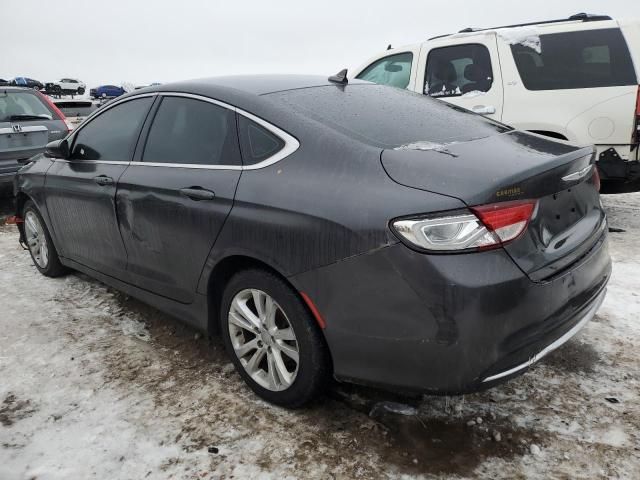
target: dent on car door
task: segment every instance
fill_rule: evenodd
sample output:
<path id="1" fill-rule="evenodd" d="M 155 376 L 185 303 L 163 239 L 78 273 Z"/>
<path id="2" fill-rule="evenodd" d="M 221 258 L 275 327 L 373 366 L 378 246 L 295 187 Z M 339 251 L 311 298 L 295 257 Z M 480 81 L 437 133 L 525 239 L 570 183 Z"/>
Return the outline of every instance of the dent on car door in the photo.
<path id="1" fill-rule="evenodd" d="M 152 121 L 143 134 L 146 138 L 136 153 L 135 160 L 121 178 L 117 194 L 117 202 L 122 235 L 128 254 L 128 274 L 137 285 L 155 293 L 185 303 L 193 302 L 202 269 L 217 237 L 232 207 L 236 188 L 241 172 L 241 163 L 234 111 L 212 103 L 206 99 L 164 95 L 154 113 Z"/>
<path id="2" fill-rule="evenodd" d="M 46 175 L 46 202 L 61 255 L 105 274 L 121 277 L 126 270 L 126 252 L 119 231 L 115 207 L 115 194 L 118 180 L 127 167 L 132 157 L 140 130 L 153 101 L 153 97 L 144 97 L 123 102 L 108 108 L 77 131 L 71 139 L 71 153 L 68 159 L 56 159 Z"/>
<path id="3" fill-rule="evenodd" d="M 474 39 L 473 43 L 461 43 L 432 48 L 428 50 L 426 57 L 426 65 L 424 77 L 423 93 L 470 110 L 496 120 L 501 120 L 503 105 L 503 88 L 495 36 L 487 36 L 482 41 Z"/>

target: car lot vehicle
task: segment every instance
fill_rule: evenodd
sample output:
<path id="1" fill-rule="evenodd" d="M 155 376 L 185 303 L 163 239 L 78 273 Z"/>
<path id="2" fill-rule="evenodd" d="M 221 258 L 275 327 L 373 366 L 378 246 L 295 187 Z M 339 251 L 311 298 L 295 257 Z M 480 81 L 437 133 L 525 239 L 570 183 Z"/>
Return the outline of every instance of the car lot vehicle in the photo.
<path id="1" fill-rule="evenodd" d="M 319 395 L 331 373 L 338 379 L 436 393 L 459 393 L 484 388 L 523 372 L 529 365 L 570 338 L 592 317 L 602 301 L 610 273 L 606 219 L 600 200 L 592 147 L 578 148 L 517 130 L 428 97 L 367 82 L 332 80 L 311 76 L 240 76 L 169 84 L 129 94 L 104 106 L 64 140 L 49 144 L 46 152 L 20 171 L 16 180 L 16 216 L 25 219 L 19 230 L 40 273 L 53 277 L 74 268 L 158 307 L 202 330 L 220 333 L 236 368 L 255 393 L 272 402 L 292 408 Z"/>
<path id="2" fill-rule="evenodd" d="M 0 78 L 0 86 L 5 86 L 10 85 L 10 82 L 7 80 Z"/>
<path id="3" fill-rule="evenodd" d="M 32 88 L 38 90 L 44 90 L 44 84 L 37 80 L 26 77 L 16 77 L 10 81 L 10 85 L 17 86 Z"/>
<path id="4" fill-rule="evenodd" d="M 91 98 L 112 98 L 120 96 L 125 94 L 126 92 L 123 87 L 116 86 L 112 85 L 103 85 L 89 90 Z"/>
<path id="5" fill-rule="evenodd" d="M 50 141 L 60 139 L 66 136 L 69 130 L 65 122 L 64 116 L 44 95 L 29 88 L 13 87 L 0 87 L 0 189 L 4 192 L 11 189 L 15 172 L 22 166 L 19 162 L 44 151 L 45 145 Z"/>
<path id="6" fill-rule="evenodd" d="M 66 98 L 64 99 L 54 99 L 53 102 L 60 110 L 64 115 L 66 119 L 66 122 L 70 129 L 76 128 L 80 124 L 92 113 L 99 108 L 99 105 L 90 100 L 70 99 Z"/>
<path id="7" fill-rule="evenodd" d="M 44 88 L 49 92 L 60 95 L 83 95 L 86 90 L 86 85 L 82 82 L 76 79 L 68 78 L 64 78 L 56 82 L 47 83 Z"/>
<path id="8" fill-rule="evenodd" d="M 640 70 L 640 21 L 613 20 L 609 17 L 580 14 L 567 19 L 477 30 L 469 28 L 452 35 L 436 37 L 422 43 L 388 50 L 373 57 L 355 72 L 355 77 L 430 95 L 525 130 L 580 145 L 596 144 L 598 165 L 603 181 L 611 183 L 640 181 L 640 92 L 638 77 Z"/>

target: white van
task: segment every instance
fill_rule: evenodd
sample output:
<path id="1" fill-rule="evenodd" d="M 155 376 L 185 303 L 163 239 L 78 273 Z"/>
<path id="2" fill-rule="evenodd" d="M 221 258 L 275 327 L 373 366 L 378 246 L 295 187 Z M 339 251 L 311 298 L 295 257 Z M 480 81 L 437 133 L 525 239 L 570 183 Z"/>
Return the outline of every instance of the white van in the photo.
<path id="1" fill-rule="evenodd" d="M 356 71 L 355 78 L 407 89 L 435 97 L 521 129 L 579 145 L 597 145 L 598 163 L 602 179 L 611 182 L 629 182 L 640 178 L 640 89 L 638 83 L 640 71 L 640 21 L 618 21 L 606 16 L 579 14 L 566 19 L 478 30 L 469 28 L 455 34 L 432 38 L 422 43 L 388 50 L 373 57 Z"/>

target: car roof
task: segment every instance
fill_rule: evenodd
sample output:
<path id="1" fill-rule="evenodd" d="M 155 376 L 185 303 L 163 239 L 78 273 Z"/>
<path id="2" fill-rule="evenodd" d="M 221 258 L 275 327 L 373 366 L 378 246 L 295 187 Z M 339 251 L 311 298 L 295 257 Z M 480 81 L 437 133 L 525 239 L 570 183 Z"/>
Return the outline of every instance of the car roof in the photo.
<path id="1" fill-rule="evenodd" d="M 149 87 L 144 91 L 193 91 L 203 92 L 208 91 L 212 94 L 217 94 L 225 92 L 232 94 L 244 94 L 252 96 L 258 96 L 288 90 L 336 85 L 328 80 L 328 76 L 309 75 L 263 74 L 261 75 L 241 75 L 206 78 L 170 83 Z M 357 80 L 353 81 L 349 83 L 370 83 Z"/>
<path id="2" fill-rule="evenodd" d="M 0 86 L 0 91 L 23 91 L 28 92 L 35 93 L 35 90 L 33 88 L 18 86 L 12 86 L 6 85 L 8 86 Z"/>

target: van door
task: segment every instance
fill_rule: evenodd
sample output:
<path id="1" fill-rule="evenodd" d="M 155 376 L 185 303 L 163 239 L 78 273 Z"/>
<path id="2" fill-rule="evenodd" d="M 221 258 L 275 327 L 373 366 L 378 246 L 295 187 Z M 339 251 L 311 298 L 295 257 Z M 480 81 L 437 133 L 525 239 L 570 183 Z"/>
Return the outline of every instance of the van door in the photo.
<path id="1" fill-rule="evenodd" d="M 447 38 L 447 44 L 427 42 L 424 46 L 425 67 L 422 88 L 423 93 L 497 120 L 501 120 L 503 107 L 503 88 L 495 34 L 486 34 L 472 37 Z"/>

